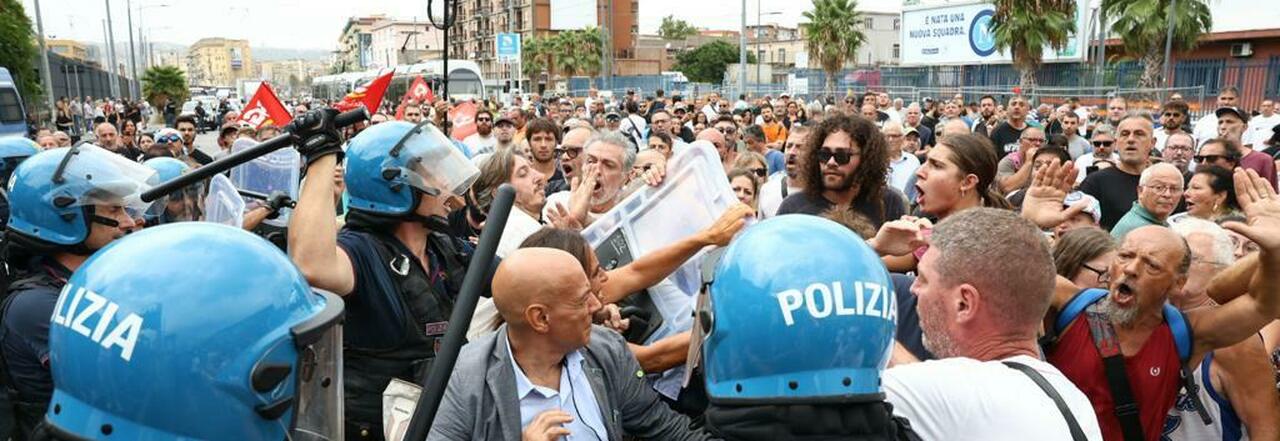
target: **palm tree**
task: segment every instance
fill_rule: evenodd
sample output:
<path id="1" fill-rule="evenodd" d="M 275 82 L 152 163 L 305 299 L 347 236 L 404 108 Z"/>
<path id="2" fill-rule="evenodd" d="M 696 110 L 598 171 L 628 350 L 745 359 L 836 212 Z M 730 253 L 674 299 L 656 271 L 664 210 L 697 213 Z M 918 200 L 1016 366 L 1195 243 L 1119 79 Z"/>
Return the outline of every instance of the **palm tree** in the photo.
<path id="1" fill-rule="evenodd" d="M 171 101 L 182 102 L 186 100 L 189 93 L 187 80 L 183 72 L 177 66 L 155 66 L 145 72 L 142 79 L 143 87 L 143 93 L 149 103 L 159 109 Z"/>
<path id="2" fill-rule="evenodd" d="M 522 59 L 523 69 L 531 80 L 536 83 L 537 73 L 546 72 L 548 81 L 552 80 L 555 69 L 555 58 L 557 51 L 552 37 L 544 37 L 533 36 L 522 41 Z"/>
<path id="3" fill-rule="evenodd" d="M 1070 35 L 1076 31 L 1075 26 L 1076 0 L 995 0 L 995 12 L 991 21 L 991 30 L 996 50 L 1011 52 L 1014 66 L 1019 70 L 1021 90 L 1026 91 L 1033 89 L 1036 83 L 1035 74 L 1042 62 L 1044 47 L 1049 46 L 1056 50 L 1063 48 L 1070 42 Z"/>
<path id="4" fill-rule="evenodd" d="M 817 60 L 826 74 L 825 91 L 826 96 L 834 96 L 836 77 L 847 61 L 856 59 L 856 50 L 867 41 L 865 34 L 859 29 L 863 23 L 863 14 L 857 10 L 857 0 L 813 0 L 813 9 L 802 14 L 808 23 L 801 23 L 800 27 L 805 39 L 806 49 L 810 56 Z"/>
<path id="5" fill-rule="evenodd" d="M 590 75 L 600 71 L 601 67 L 600 49 L 603 44 L 602 34 L 598 28 L 592 28 L 563 31 L 555 37 L 558 55 L 557 60 L 558 68 L 566 78 L 581 74 L 586 74 Z"/>
<path id="6" fill-rule="evenodd" d="M 1160 78 L 1165 63 L 1170 61 L 1164 59 L 1164 49 L 1171 13 L 1174 26 L 1172 51 L 1186 51 L 1194 48 L 1200 36 L 1212 28 L 1212 15 L 1204 0 L 1177 0 L 1176 8 L 1171 12 L 1172 2 L 1168 0 L 1103 0 L 1102 13 L 1109 17 L 1116 17 L 1110 31 L 1119 35 L 1125 53 L 1139 60 L 1144 68 L 1138 84 L 1139 88 L 1154 88 L 1161 84 Z"/>

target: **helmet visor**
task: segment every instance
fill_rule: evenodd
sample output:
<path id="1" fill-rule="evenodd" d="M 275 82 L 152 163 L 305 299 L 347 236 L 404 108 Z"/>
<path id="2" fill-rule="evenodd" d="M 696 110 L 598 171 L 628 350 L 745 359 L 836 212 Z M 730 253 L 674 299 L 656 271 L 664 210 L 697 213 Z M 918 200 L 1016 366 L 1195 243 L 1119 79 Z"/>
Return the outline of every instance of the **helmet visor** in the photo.
<path id="1" fill-rule="evenodd" d="M 324 291 L 315 292 L 325 298 L 325 308 L 320 314 L 294 328 L 293 332 L 299 355 L 296 395 L 296 405 L 294 424 L 290 439 L 297 440 L 340 440 L 343 433 L 342 327 L 340 322 L 343 312 L 343 302 L 338 296 Z"/>
<path id="2" fill-rule="evenodd" d="M 151 168 L 91 144 L 84 144 L 70 149 L 52 178 L 56 184 L 70 183 L 70 186 L 54 185 L 55 190 L 47 197 L 57 207 L 69 207 L 93 205 L 121 206 L 132 213 L 144 213 L 151 204 L 141 200 L 141 194 L 159 183 L 158 173 Z"/>
<path id="3" fill-rule="evenodd" d="M 156 200 L 150 206 L 145 213 L 146 225 L 151 226 L 177 222 L 201 220 L 204 210 L 205 183 L 201 182 L 196 182 Z"/>
<path id="4" fill-rule="evenodd" d="M 392 151 L 391 155 L 400 158 L 402 176 L 406 176 L 408 184 L 428 194 L 440 196 L 462 196 L 477 178 L 479 174 L 478 168 L 472 163 L 456 148 L 451 140 L 430 123 L 425 122 L 417 125 L 408 133 Z"/>

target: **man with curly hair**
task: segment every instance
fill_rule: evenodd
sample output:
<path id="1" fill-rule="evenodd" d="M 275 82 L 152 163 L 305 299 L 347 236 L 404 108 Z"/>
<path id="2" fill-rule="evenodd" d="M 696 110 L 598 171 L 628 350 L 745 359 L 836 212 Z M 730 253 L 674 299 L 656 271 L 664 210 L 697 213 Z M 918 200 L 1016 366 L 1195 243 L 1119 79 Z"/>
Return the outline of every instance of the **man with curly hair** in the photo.
<path id="1" fill-rule="evenodd" d="M 835 206 L 854 211 L 866 217 L 877 230 L 885 221 L 898 219 L 906 213 L 906 201 L 902 194 L 886 187 L 885 173 L 888 168 L 887 143 L 875 123 L 859 116 L 842 115 L 826 118 L 810 133 L 802 153 L 807 159 L 803 161 L 804 191 L 786 197 L 778 211 L 778 215 L 794 213 L 818 215 Z"/>

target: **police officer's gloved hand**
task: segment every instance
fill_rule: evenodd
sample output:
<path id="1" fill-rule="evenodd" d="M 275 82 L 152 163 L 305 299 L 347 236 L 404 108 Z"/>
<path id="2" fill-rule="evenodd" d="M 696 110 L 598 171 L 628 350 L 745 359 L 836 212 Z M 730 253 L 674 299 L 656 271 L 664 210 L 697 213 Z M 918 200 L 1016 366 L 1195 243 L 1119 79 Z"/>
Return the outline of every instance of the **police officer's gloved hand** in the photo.
<path id="1" fill-rule="evenodd" d="M 342 149 L 341 151 L 342 138 L 335 124 L 335 119 L 338 114 L 337 109 L 327 108 L 320 108 L 300 115 L 284 128 L 291 134 L 295 148 L 303 155 L 308 165 L 321 158 L 330 155 L 338 154 L 341 162 Z"/>
<path id="2" fill-rule="evenodd" d="M 280 191 L 273 191 L 266 200 L 266 207 L 270 210 L 270 214 L 267 217 L 267 219 L 277 219 L 280 213 L 283 208 L 291 208 L 295 206 L 295 202 L 285 193 Z"/>

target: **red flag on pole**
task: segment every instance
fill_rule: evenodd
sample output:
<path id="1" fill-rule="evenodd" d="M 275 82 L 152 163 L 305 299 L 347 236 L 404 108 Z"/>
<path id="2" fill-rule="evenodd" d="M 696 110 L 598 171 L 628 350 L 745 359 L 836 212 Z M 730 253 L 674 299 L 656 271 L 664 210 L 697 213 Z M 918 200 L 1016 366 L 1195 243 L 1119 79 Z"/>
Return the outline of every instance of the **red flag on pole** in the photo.
<path id="1" fill-rule="evenodd" d="M 427 84 L 423 77 L 419 75 L 415 79 L 411 85 L 406 91 L 405 96 L 412 99 L 420 104 L 425 103 L 430 103 L 435 100 L 434 95 L 431 89 Z"/>
<path id="2" fill-rule="evenodd" d="M 292 118 L 288 112 L 267 83 L 263 82 L 245 107 L 238 121 L 248 124 L 256 129 L 267 124 L 278 126 L 282 126 L 290 123 Z"/>
<path id="3" fill-rule="evenodd" d="M 473 102 L 467 101 L 454 106 L 449 112 L 448 117 L 452 124 L 452 129 L 450 133 L 455 140 L 461 141 L 471 134 L 476 133 L 477 129 L 475 122 L 475 117 L 478 112 L 477 106 Z"/>
<path id="4" fill-rule="evenodd" d="M 345 111 L 352 110 L 362 105 L 372 114 L 377 113 L 380 108 L 380 104 L 392 78 L 394 71 L 389 71 L 376 78 L 367 85 L 359 87 L 345 96 L 343 100 L 333 106 L 340 111 Z"/>

